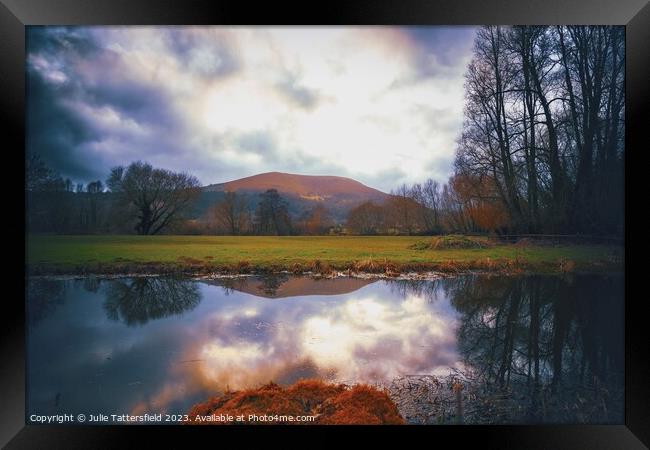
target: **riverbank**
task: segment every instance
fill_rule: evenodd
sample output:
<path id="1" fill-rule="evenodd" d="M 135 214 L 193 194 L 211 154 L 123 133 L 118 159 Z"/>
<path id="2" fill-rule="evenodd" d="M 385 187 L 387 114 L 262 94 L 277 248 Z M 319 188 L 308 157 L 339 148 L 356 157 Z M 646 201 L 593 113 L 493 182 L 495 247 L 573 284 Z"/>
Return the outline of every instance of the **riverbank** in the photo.
<path id="1" fill-rule="evenodd" d="M 338 272 L 385 274 L 389 276 L 409 272 L 427 272 L 456 273 L 475 270 L 512 273 L 517 272 L 557 273 L 577 271 L 595 272 L 621 270 L 623 265 L 623 248 L 619 246 L 597 245 L 582 245 L 488 244 L 475 248 L 427 248 L 426 244 L 431 238 L 420 236 L 363 236 L 273 237 L 250 236 L 80 236 L 37 235 L 27 237 L 27 273 L 35 275 L 96 274 L 169 274 L 202 275 L 214 273 L 235 274 L 286 272 L 300 274 L 305 273 L 326 275 Z"/>

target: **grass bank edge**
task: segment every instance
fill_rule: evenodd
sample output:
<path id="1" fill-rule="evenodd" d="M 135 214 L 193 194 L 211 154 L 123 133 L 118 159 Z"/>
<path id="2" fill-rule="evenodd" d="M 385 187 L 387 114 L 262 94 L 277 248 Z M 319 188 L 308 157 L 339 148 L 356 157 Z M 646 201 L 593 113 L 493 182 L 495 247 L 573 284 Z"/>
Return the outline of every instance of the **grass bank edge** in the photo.
<path id="1" fill-rule="evenodd" d="M 27 270 L 29 274 L 45 275 L 82 274 L 116 274 L 127 273 L 150 274 L 208 274 L 212 273 L 239 274 L 287 272 L 299 274 L 306 273 L 328 275 L 334 272 L 398 274 L 408 272 L 429 272 L 457 273 L 476 270 L 481 271 L 514 273 L 525 272 L 558 273 L 581 271 L 595 272 L 621 270 L 623 265 L 623 248 L 618 246 L 587 245 L 553 246 L 502 244 L 481 245 L 481 249 L 428 249 L 421 244 L 437 238 L 422 236 L 269 237 L 265 236 L 166 236 L 101 235 L 69 236 L 53 235 L 29 235 L 27 239 Z"/>

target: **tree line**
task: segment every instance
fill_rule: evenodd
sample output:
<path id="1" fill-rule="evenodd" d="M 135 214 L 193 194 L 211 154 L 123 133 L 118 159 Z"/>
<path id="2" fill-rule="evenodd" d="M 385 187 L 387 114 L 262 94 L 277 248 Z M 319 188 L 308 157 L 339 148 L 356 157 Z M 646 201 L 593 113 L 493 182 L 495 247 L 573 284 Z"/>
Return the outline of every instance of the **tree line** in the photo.
<path id="1" fill-rule="evenodd" d="M 468 189 L 467 182 L 462 176 L 453 176 L 445 185 L 431 179 L 411 185 L 402 184 L 398 189 L 391 191 L 390 196 L 382 205 L 371 201 L 363 203 L 351 210 L 347 218 L 346 225 L 351 232 L 365 235 L 388 234 L 413 235 L 434 235 L 450 233 L 479 233 L 502 232 L 507 230 L 508 222 L 505 212 L 499 205 L 480 204 L 473 201 L 472 194 Z"/>
<path id="2" fill-rule="evenodd" d="M 104 233 L 130 233 L 149 235 L 165 233 L 170 234 L 286 235 L 297 234 L 326 234 L 335 223 L 327 209 L 320 202 L 293 219 L 290 214 L 288 202 L 276 189 L 270 189 L 255 198 L 244 193 L 225 192 L 222 199 L 211 206 L 203 217 L 190 218 L 191 211 L 201 193 L 201 187 L 197 178 L 191 175 L 153 167 L 148 163 L 139 161 L 131 163 L 128 167 L 114 167 L 105 183 L 99 180 L 88 183 L 75 185 L 48 167 L 38 155 L 31 155 L 26 162 L 26 180 L 27 228 L 30 232 L 67 234 Z"/>
<path id="3" fill-rule="evenodd" d="M 26 189 L 27 211 L 27 230 L 38 233 L 81 234 L 135 233 L 140 234 L 295 235 L 354 234 L 374 235 L 379 234 L 438 234 L 450 232 L 490 231 L 504 223 L 503 213 L 490 213 L 488 206 L 469 207 L 462 183 L 458 182 L 458 177 L 443 185 L 431 179 L 411 186 L 403 185 L 394 191 L 381 205 L 370 201 L 362 203 L 351 210 L 344 221 L 337 221 L 323 202 L 317 202 L 294 215 L 289 212 L 289 203 L 282 193 L 272 188 L 259 194 L 228 191 L 200 217 L 190 217 L 192 209 L 201 193 L 199 180 L 190 175 L 157 168 L 138 160 L 127 167 L 119 166 L 112 169 L 106 181 L 96 180 L 85 185 L 73 183 L 46 166 L 41 158 L 35 155 L 27 159 Z"/>
<path id="4" fill-rule="evenodd" d="M 315 203 L 312 207 L 303 209 L 301 213 L 295 217 L 290 214 L 288 201 L 275 189 L 269 189 L 255 198 L 250 194 L 231 191 L 225 192 L 223 200 L 219 201 L 212 207 L 208 209 L 207 213 L 200 221 L 199 230 L 212 234 L 241 235 L 316 235 L 329 234 L 337 225 L 331 213 L 321 202 Z"/>
<path id="5" fill-rule="evenodd" d="M 623 234 L 623 218 L 625 37 L 623 26 L 485 26 L 478 31 L 471 62 L 466 73 L 464 124 L 455 162 L 455 177 L 461 177 L 472 206 L 491 205 L 506 212 L 508 228 L 516 231 Z"/>
<path id="6" fill-rule="evenodd" d="M 445 186 L 431 179 L 411 186 L 404 185 L 393 191 L 386 201 L 380 204 L 369 201 L 354 207 L 343 221 L 337 221 L 331 211 L 321 202 L 317 202 L 297 213 L 290 214 L 288 199 L 274 188 L 259 194 L 227 191 L 199 217 L 191 217 L 192 209 L 201 193 L 200 182 L 191 175 L 155 168 L 146 162 L 136 161 L 127 167 L 119 166 L 112 169 L 106 181 L 96 180 L 85 185 L 72 183 L 47 167 L 39 156 L 28 158 L 26 175 L 27 225 L 28 231 L 67 234 L 133 233 L 143 235 L 156 234 L 278 235 L 374 234 L 438 234 L 452 232 L 471 232 L 490 231 L 506 222 L 502 212 L 491 213 L 487 205 L 471 207 L 466 203 L 469 199 L 464 186 L 456 176 Z"/>
<path id="7" fill-rule="evenodd" d="M 112 233 L 158 234 L 164 231 L 168 232 L 184 220 L 184 215 L 200 193 L 200 183 L 196 177 L 163 169 L 153 168 L 150 164 L 138 161 L 126 167 L 119 166 L 112 169 L 107 181 L 96 180 L 85 185 L 72 183 L 47 166 L 39 155 L 31 155 L 26 162 L 26 223 L 28 231 L 65 234 Z"/>

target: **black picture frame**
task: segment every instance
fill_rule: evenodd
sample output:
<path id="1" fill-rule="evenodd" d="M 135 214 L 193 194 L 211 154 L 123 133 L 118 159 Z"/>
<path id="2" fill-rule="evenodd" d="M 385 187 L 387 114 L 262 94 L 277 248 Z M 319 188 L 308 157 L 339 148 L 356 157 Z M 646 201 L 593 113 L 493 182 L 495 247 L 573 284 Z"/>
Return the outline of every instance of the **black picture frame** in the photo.
<path id="1" fill-rule="evenodd" d="M 364 25 L 603 24 L 626 25 L 626 149 L 632 149 L 632 163 L 626 161 L 626 193 L 630 193 L 631 167 L 638 164 L 636 154 L 648 146 L 642 129 L 648 123 L 646 111 L 649 97 L 650 3 L 644 0 L 484 0 L 480 3 L 469 0 L 401 0 L 328 1 L 317 5 L 305 1 L 299 6 L 269 2 L 138 0 L 0 0 L 0 112 L 6 131 L 3 141 L 6 173 L 16 178 L 4 186 L 8 190 L 19 189 L 24 180 L 25 86 L 25 25 L 185 25 L 189 24 Z M 561 449 L 640 449 L 650 447 L 650 399 L 648 359 L 648 328 L 643 322 L 643 296 L 626 295 L 626 370 L 625 424 L 598 426 L 441 426 L 419 427 L 324 427 L 300 428 L 300 440 L 312 439 L 311 434 L 318 433 L 320 439 L 340 440 L 340 434 L 355 431 L 380 439 L 396 432 L 408 438 L 418 435 L 437 447 L 445 445 L 463 446 L 469 442 L 489 448 Z M 211 428 L 139 426 L 135 427 L 49 426 L 25 425 L 25 329 L 24 288 L 18 280 L 25 279 L 24 266 L 15 262 L 26 255 L 19 243 L 10 257 L 6 282 L 17 286 L 16 294 L 3 296 L 2 359 L 0 370 L 0 444 L 9 448 L 107 448 L 136 446 L 136 439 L 160 438 L 168 447 L 178 443 L 189 446 L 187 439 L 198 434 L 221 441 L 225 434 L 242 442 L 253 435 L 264 440 L 282 431 L 283 443 L 292 440 L 297 428 L 261 427 L 252 432 L 248 427 Z M 17 212 L 25 206 L 23 197 L 7 193 L 6 211 L 18 218 L 12 226 L 18 244 L 24 232 L 24 216 Z M 628 237 L 634 222 L 626 217 L 625 264 L 629 265 Z M 626 293 L 631 291 L 627 276 Z"/>

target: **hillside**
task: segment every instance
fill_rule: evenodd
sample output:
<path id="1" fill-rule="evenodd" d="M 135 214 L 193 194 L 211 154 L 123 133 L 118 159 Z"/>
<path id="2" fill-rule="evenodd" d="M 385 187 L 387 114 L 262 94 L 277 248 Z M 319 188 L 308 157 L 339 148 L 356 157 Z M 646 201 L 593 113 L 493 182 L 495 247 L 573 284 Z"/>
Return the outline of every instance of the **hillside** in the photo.
<path id="1" fill-rule="evenodd" d="M 275 189 L 288 201 L 291 214 L 297 215 L 321 202 L 337 220 L 343 221 L 350 210 L 361 203 L 368 201 L 383 203 L 390 195 L 349 178 L 336 176 L 317 176 L 292 174 L 277 172 L 269 172 L 218 184 L 209 185 L 204 187 L 199 209 L 202 210 L 220 199 L 224 192 L 229 191 L 241 192 L 251 195 L 253 202 L 257 202 L 257 196 L 269 189 Z"/>
<path id="2" fill-rule="evenodd" d="M 268 172 L 220 184 L 216 184 L 204 187 L 205 191 L 236 191 L 240 190 L 262 192 L 268 189 L 276 189 L 281 192 L 312 200 L 324 200 L 336 196 L 355 196 L 373 198 L 382 200 L 388 195 L 378 190 L 370 187 L 350 178 L 335 176 L 317 176 L 292 174 L 277 172 Z"/>

